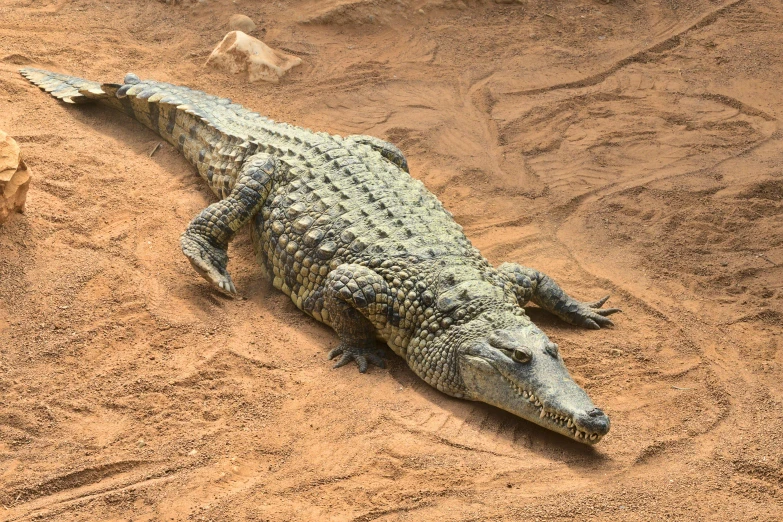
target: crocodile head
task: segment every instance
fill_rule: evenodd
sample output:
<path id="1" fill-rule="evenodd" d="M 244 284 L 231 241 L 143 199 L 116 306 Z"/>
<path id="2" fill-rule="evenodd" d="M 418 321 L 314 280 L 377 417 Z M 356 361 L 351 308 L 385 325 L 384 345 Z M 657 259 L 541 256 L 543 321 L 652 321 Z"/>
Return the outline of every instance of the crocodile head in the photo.
<path id="1" fill-rule="evenodd" d="M 591 445 L 599 442 L 609 429 L 609 417 L 595 406 L 587 394 L 570 376 L 555 344 L 531 322 L 513 296 L 506 295 L 505 291 L 489 281 L 460 281 L 452 278 L 439 295 L 433 314 L 408 347 L 407 359 L 410 367 L 426 381 L 443 392 L 453 396 L 488 403 L 582 443 Z"/>
<path id="2" fill-rule="evenodd" d="M 491 404 L 544 427 L 586 444 L 596 444 L 608 432 L 610 425 L 608 416 L 595 406 L 585 391 L 570 376 L 559 353 L 557 345 L 549 340 L 534 324 L 509 325 L 499 329 L 488 328 L 486 336 L 471 338 L 460 344 L 457 356 L 460 378 L 464 387 L 463 396 L 467 398 Z"/>

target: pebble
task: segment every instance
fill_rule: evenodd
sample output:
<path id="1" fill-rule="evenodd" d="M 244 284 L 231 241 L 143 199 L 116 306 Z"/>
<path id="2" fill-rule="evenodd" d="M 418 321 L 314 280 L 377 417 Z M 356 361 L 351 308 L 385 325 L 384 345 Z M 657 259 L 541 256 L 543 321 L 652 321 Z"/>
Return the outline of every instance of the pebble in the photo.
<path id="1" fill-rule="evenodd" d="M 235 14 L 230 17 L 228 24 L 231 30 L 236 30 L 241 31 L 248 34 L 256 29 L 256 25 L 248 16 L 240 14 Z"/>

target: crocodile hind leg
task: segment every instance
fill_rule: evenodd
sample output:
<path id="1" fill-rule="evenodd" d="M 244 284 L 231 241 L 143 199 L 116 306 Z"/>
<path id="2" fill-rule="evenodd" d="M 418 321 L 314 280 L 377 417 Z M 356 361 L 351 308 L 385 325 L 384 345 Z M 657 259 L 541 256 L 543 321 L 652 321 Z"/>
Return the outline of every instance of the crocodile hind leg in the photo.
<path id="1" fill-rule="evenodd" d="M 512 283 L 520 306 L 531 300 L 537 305 L 562 319 L 570 324 L 592 329 L 597 329 L 614 324 L 607 316 L 620 311 L 616 308 L 601 308 L 609 296 L 594 302 L 588 303 L 577 301 L 569 296 L 547 275 L 534 269 L 525 267 L 514 263 L 504 263 L 497 270 Z"/>
<path id="2" fill-rule="evenodd" d="M 341 355 L 334 367 L 338 368 L 354 361 L 358 364 L 360 373 L 365 373 L 369 362 L 384 369 L 383 351 L 377 347 L 375 334 L 377 326 L 384 324 L 387 317 L 387 299 L 388 287 L 385 280 L 372 270 L 360 265 L 346 264 L 340 266 L 329 274 L 325 282 L 324 309 L 328 312 L 331 325 L 340 339 L 340 344 L 329 353 L 329 360 Z"/>
<path id="3" fill-rule="evenodd" d="M 362 135 L 351 135 L 346 138 L 347 141 L 368 145 L 381 154 L 386 159 L 406 172 L 409 172 L 407 160 L 401 150 L 393 144 L 372 136 Z"/>
<path id="4" fill-rule="evenodd" d="M 225 198 L 209 206 L 196 216 L 181 236 L 180 241 L 182 250 L 198 273 L 207 280 L 216 285 L 222 290 L 231 293 L 236 293 L 236 289 L 227 270 L 228 257 L 227 250 L 229 242 L 233 239 L 239 229 L 251 220 L 260 209 L 269 191 L 271 183 L 280 164 L 275 157 L 265 154 L 258 154 L 247 159 L 240 170 L 236 181 L 229 195 Z"/>

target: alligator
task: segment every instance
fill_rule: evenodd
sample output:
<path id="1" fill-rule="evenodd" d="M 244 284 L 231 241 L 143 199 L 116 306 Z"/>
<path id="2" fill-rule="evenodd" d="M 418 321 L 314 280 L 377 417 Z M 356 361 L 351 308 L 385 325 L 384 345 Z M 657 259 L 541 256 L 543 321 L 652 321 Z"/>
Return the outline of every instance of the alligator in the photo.
<path id="1" fill-rule="evenodd" d="M 256 259 L 274 286 L 289 296 L 300 310 L 335 330 L 340 343 L 328 354 L 338 368 L 354 361 L 363 374 L 370 363 L 385 369 L 385 351 L 376 341 L 385 342 L 421 379 L 449 396 L 487 403 L 582 443 L 593 445 L 609 431 L 609 418 L 572 379 L 555 344 L 528 317 L 523 306 L 530 301 L 571 324 L 596 330 L 614 323 L 607 317 L 620 310 L 602 307 L 609 297 L 585 303 L 568 296 L 550 277 L 534 269 L 509 262 L 494 268 L 473 245 L 435 195 L 410 175 L 406 158 L 394 144 L 366 135 L 337 136 L 276 122 L 226 99 L 181 86 L 126 75 L 122 84 L 101 83 L 28 67 L 20 71 L 24 77 L 63 102 L 75 104 L 97 102 L 117 109 L 140 121 L 184 154 L 219 199 L 194 217 L 181 236 L 181 249 L 199 274 L 227 294 L 237 293 L 227 269 L 229 244 L 241 228 L 249 223 Z"/>

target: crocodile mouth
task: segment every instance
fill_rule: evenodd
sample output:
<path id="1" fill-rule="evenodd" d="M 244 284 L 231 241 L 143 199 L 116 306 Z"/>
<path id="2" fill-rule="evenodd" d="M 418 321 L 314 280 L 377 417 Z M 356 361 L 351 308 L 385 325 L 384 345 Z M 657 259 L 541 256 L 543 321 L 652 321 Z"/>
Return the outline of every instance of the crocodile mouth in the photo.
<path id="1" fill-rule="evenodd" d="M 540 421 L 534 421 L 550 429 L 554 426 L 555 430 L 580 442 L 590 444 L 596 444 L 603 438 L 604 434 L 596 433 L 582 430 L 577 427 L 571 415 L 562 413 L 546 407 L 538 397 L 531 391 L 519 385 L 507 377 L 501 372 L 499 372 L 502 378 L 516 393 L 521 399 L 525 401 L 537 411 Z M 545 426 L 543 422 L 547 423 Z"/>

